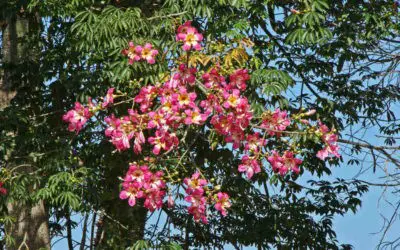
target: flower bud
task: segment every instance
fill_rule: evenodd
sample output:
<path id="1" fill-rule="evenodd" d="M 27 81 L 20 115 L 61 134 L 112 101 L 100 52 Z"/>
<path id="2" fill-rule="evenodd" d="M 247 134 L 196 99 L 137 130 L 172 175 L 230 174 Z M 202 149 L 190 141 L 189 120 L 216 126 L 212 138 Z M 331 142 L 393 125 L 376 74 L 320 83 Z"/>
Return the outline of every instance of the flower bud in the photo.
<path id="1" fill-rule="evenodd" d="M 307 112 L 303 114 L 306 116 L 311 116 L 315 114 L 316 112 L 316 110 L 314 109 L 312 109 Z"/>
<path id="2" fill-rule="evenodd" d="M 303 124 L 308 125 L 309 123 L 309 121 L 304 119 L 302 119 L 299 121 Z"/>
<path id="3" fill-rule="evenodd" d="M 168 198 L 168 203 L 167 201 L 168 205 L 168 208 L 172 208 L 174 205 L 174 201 L 172 195 L 169 195 Z"/>
<path id="4" fill-rule="evenodd" d="M 291 13 L 296 14 L 300 14 L 301 12 L 295 9 L 291 9 L 291 11 L 290 9 Z"/>

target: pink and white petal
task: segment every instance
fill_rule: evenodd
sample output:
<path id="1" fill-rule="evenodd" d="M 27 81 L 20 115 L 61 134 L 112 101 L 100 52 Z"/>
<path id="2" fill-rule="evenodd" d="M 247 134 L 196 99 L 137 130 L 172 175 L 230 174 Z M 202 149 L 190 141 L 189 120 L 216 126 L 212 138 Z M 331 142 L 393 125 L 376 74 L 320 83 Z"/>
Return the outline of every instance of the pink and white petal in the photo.
<path id="1" fill-rule="evenodd" d="M 128 192 L 124 190 L 120 192 L 119 197 L 120 199 L 124 199 L 123 200 L 128 198 L 129 196 Z"/>
<path id="2" fill-rule="evenodd" d="M 133 207 L 134 205 L 135 207 L 136 202 L 136 198 L 133 196 L 131 196 L 128 201 L 128 204 Z"/>

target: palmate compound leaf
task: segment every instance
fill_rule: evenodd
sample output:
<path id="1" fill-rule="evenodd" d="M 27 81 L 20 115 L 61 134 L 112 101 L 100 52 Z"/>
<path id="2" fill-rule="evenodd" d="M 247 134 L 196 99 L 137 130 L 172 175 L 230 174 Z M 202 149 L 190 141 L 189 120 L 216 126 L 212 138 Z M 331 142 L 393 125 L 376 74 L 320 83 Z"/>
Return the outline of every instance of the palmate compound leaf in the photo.
<path id="1" fill-rule="evenodd" d="M 65 192 L 61 192 L 59 195 L 55 200 L 58 204 L 63 206 L 66 207 L 70 207 L 75 210 L 76 210 L 79 208 L 80 204 L 80 197 L 74 193 L 69 191 Z"/>
<path id="2" fill-rule="evenodd" d="M 283 71 L 274 69 L 261 69 L 253 72 L 251 81 L 253 85 L 262 83 L 263 93 L 269 96 L 272 95 L 278 95 L 283 92 L 289 87 L 293 85 L 294 81 L 289 74 Z"/>
<path id="3" fill-rule="evenodd" d="M 149 242 L 145 240 L 139 240 L 135 242 L 129 249 L 130 250 L 141 250 L 150 249 L 150 245 L 151 246 Z"/>
<path id="4" fill-rule="evenodd" d="M 162 248 L 160 249 L 165 250 L 179 250 L 184 249 L 177 243 L 176 243 L 172 242 L 174 243 L 169 243 L 160 247 Z"/>

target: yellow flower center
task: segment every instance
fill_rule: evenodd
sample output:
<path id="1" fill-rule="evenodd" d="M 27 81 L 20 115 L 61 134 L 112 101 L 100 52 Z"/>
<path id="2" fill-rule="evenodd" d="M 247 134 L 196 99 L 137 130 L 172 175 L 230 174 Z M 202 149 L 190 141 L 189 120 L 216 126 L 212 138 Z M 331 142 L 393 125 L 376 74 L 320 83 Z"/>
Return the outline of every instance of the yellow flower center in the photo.
<path id="1" fill-rule="evenodd" d="M 200 120 L 200 116 L 198 112 L 192 112 L 192 120 L 196 121 Z"/>
<path id="2" fill-rule="evenodd" d="M 178 97 L 180 104 L 188 104 L 189 102 L 189 96 L 187 94 L 186 94 L 179 95 L 179 99 Z"/>
<path id="3" fill-rule="evenodd" d="M 146 48 L 144 50 L 143 48 L 142 55 L 142 56 L 146 58 L 147 57 L 151 56 L 151 50 Z"/>
<path id="4" fill-rule="evenodd" d="M 196 44 L 197 42 L 197 40 L 194 34 L 187 34 L 186 39 L 185 39 L 187 43 L 192 44 Z"/>
<path id="5" fill-rule="evenodd" d="M 234 107 L 237 105 L 238 99 L 238 98 L 232 95 L 230 97 L 229 95 L 228 102 L 229 104 Z"/>

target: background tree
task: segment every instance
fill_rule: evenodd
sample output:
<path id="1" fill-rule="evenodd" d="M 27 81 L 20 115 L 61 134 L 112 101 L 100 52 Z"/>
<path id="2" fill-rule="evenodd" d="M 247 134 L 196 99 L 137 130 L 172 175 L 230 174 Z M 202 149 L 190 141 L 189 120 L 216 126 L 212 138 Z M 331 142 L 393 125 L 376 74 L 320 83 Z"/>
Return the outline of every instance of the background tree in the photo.
<path id="1" fill-rule="evenodd" d="M 2 3 L 0 7 L 2 10 L 0 18 L 2 25 L 2 68 L 0 72 L 0 107 L 4 108 L 10 105 L 10 100 L 23 100 L 30 99 L 30 94 L 26 92 L 28 89 L 35 90 L 40 83 L 41 79 L 34 76 L 39 68 L 38 59 L 39 54 L 37 45 L 27 47 L 26 41 L 38 39 L 34 36 L 39 33 L 40 18 L 33 13 L 26 13 L 22 5 L 16 4 Z M 28 244 L 31 248 L 50 247 L 47 212 L 43 201 L 33 201 L 24 197 L 21 200 L 19 196 L 8 199 L 7 208 L 7 212 L 9 216 L 13 218 L 13 222 L 6 225 L 5 232 L 12 237 L 17 245 Z M 7 170 L 4 171 L 26 174 L 33 174 L 34 170 L 33 166 L 23 161 L 17 160 L 12 162 L 8 162 L 3 165 Z M 17 138 L 25 134 L 26 127 L 19 127 L 19 129 L 15 129 L 15 125 L 11 121 L 8 125 L 14 127 L 14 130 L 6 130 L 1 133 L 6 135 L 8 141 L 11 138 Z M 3 149 L 16 155 L 26 154 L 27 147 L 21 151 L 17 148 L 3 146 Z M 26 183 L 29 190 L 38 190 L 37 185 L 30 183 Z M 31 111 L 40 109 L 38 103 L 30 103 Z M 7 123 L 12 119 L 5 120 L 2 115 L 2 123 Z"/>
<path id="2" fill-rule="evenodd" d="M 167 218 L 163 227 L 146 224 L 149 215 L 138 206 L 132 209 L 118 199 L 119 186 L 118 177 L 125 173 L 128 162 L 133 160 L 133 153 L 109 154 L 114 149 L 99 130 L 99 124 L 90 125 L 77 136 L 69 134 L 60 117 L 77 100 L 84 102 L 90 96 L 102 96 L 108 87 L 115 86 L 124 91 L 155 80 L 153 76 L 168 69 L 167 60 L 153 67 L 128 66 L 120 53 L 130 40 L 140 43 L 151 41 L 159 48 L 171 48 L 163 56 L 168 57 L 174 50 L 175 29 L 186 20 L 193 20 L 205 35 L 205 41 L 216 47 L 228 41 L 244 41 L 254 45 L 250 52 L 227 47 L 224 64 L 240 65 L 250 69 L 252 78 L 247 95 L 256 110 L 277 106 L 292 111 L 315 108 L 319 119 L 341 131 L 341 142 L 351 148 L 352 157 L 365 152 L 373 156 L 375 169 L 384 161 L 399 166 L 395 153 L 399 149 L 396 140 L 399 128 L 394 109 L 400 94 L 396 73 L 398 69 L 398 5 L 392 1 L 375 1 L 366 3 L 362 1 L 226 1 L 176 0 L 154 1 L 52 1 L 8 1 L 6 15 L 19 15 L 22 7 L 23 15 L 40 17 L 40 23 L 32 34 L 23 36 L 24 44 L 35 60 L 33 65 L 24 63 L 27 57 L 19 58 L 20 66 L 10 65 L 7 59 L 7 44 L 2 42 L 2 86 L 6 86 L 7 69 L 23 81 L 11 85 L 16 94 L 9 105 L 1 111 L 1 159 L 3 180 L 9 193 L 2 197 L 4 205 L 15 200 L 33 204 L 44 199 L 50 224 L 50 238 L 67 237 L 70 250 L 75 245 L 102 248 L 133 245 L 136 240 L 146 238 L 155 243 L 177 242 L 185 247 L 194 246 L 254 245 L 260 248 L 270 246 L 283 247 L 310 246 L 322 248 L 340 248 L 332 228 L 332 215 L 355 211 L 360 204 L 359 196 L 367 189 L 366 184 L 356 180 L 323 181 L 313 177 L 308 184 L 303 180 L 276 179 L 268 174 L 257 177 L 257 181 L 262 188 L 256 187 L 236 175 L 230 175 L 232 166 L 237 166 L 238 158 L 226 149 L 209 150 L 209 141 L 203 138 L 205 131 L 190 135 L 197 140 L 189 149 L 198 164 L 205 164 L 204 160 L 221 171 L 218 175 L 230 176 L 224 184 L 230 194 L 237 194 L 231 215 L 222 221 L 211 220 L 209 226 L 201 226 L 192 222 L 180 206 L 174 210 L 164 209 Z M 310 156 L 304 159 L 303 170 L 319 177 L 329 175 L 331 166 L 339 165 L 339 161 L 332 161 L 330 167 Z M 366 130 L 378 126 L 388 145 L 372 145 L 361 138 L 350 127 Z M 89 232 L 76 243 L 70 233 L 78 223 L 70 216 L 75 213 L 83 214 L 83 225 Z M 16 217 L 2 209 L 4 224 L 12 225 Z M 2 38 L 7 40 L 7 25 L 3 26 Z M 16 171 L 19 165 L 29 165 L 29 169 Z M 206 58 L 194 58 L 200 62 L 207 63 Z M 356 158 L 348 164 L 362 163 Z M 216 176 L 215 172 L 210 170 L 209 176 Z M 141 77 L 141 81 L 129 81 Z M 121 105 L 121 113 L 127 108 Z M 1 20 L 6 20 L 4 13 Z"/>

